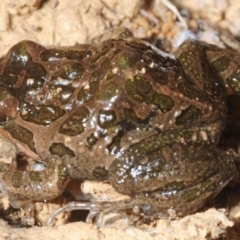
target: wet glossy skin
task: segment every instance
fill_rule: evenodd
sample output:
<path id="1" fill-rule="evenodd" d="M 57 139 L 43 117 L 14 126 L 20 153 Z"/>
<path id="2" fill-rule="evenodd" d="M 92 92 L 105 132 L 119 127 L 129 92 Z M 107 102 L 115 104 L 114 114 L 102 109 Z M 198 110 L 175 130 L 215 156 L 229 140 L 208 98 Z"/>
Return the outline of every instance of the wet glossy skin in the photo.
<path id="1" fill-rule="evenodd" d="M 239 56 L 235 53 L 196 41 L 185 42 L 175 53 L 176 58 L 164 54 L 146 42 L 133 38 L 129 31 L 125 30 L 120 32 L 111 32 L 112 39 L 106 35 L 95 40 L 95 44 L 83 44 L 65 48 L 46 48 L 36 43 L 28 41 L 21 42 L 12 47 L 0 63 L 0 108 L 1 136 L 16 147 L 16 152 L 46 164 L 46 171 L 21 171 L 2 164 L 1 188 L 8 196 L 13 206 L 18 207 L 33 201 L 50 199 L 60 195 L 69 179 L 108 181 L 119 192 L 131 196 L 131 200 L 123 203 L 118 208 L 115 202 L 116 209 L 122 209 L 137 206 L 148 216 L 164 216 L 170 207 L 180 216 L 193 212 L 202 206 L 206 199 L 218 193 L 234 175 L 235 166 L 231 156 L 216 147 L 221 133 L 225 126 L 227 115 L 226 95 L 240 93 Z"/>

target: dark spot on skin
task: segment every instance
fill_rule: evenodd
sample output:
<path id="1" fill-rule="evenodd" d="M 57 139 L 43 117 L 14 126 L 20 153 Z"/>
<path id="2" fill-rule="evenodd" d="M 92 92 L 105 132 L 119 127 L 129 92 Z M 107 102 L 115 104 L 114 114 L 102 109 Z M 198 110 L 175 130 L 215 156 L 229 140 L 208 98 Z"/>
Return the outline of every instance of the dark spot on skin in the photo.
<path id="1" fill-rule="evenodd" d="M 162 69 L 158 68 L 159 69 L 153 68 L 148 67 L 147 70 L 147 74 L 149 74 L 155 82 L 156 82 L 162 85 L 166 85 L 167 84 L 169 80 L 168 79 L 168 72 L 167 72 Z"/>
<path id="2" fill-rule="evenodd" d="M 54 121 L 55 121 L 64 115 L 65 115 L 65 110 L 61 109 L 61 108 L 50 105 L 37 105 L 37 106 L 25 103 L 27 104 L 21 104 L 21 110 L 20 114 L 23 120 L 30 122 L 32 122 L 39 125 L 49 125 Z"/>
<path id="3" fill-rule="evenodd" d="M 46 79 L 47 70 L 40 64 L 32 61 L 32 58 L 29 52 L 27 51 L 26 46 L 28 44 L 37 51 L 41 46 L 33 42 L 29 41 L 23 41 L 13 46 L 9 51 L 9 59 L 5 66 L 3 74 L 0 77 L 0 82 L 4 85 L 8 87 L 12 95 L 21 100 L 28 96 L 37 94 L 41 89 Z M 23 83 L 17 88 L 13 85 L 20 81 Z"/>
<path id="4" fill-rule="evenodd" d="M 123 118 L 119 121 L 119 125 L 126 131 L 135 130 L 147 130 L 151 127 L 149 123 L 152 117 L 156 115 L 157 114 L 152 112 L 144 119 L 142 119 L 138 117 L 133 109 L 124 108 L 124 114 Z"/>
<path id="5" fill-rule="evenodd" d="M 176 117 L 176 124 L 179 125 L 189 123 L 195 120 L 200 118 L 202 115 L 202 111 L 200 109 L 193 105 L 190 105 L 189 107 L 184 110 L 183 109 L 180 115 Z"/>
<path id="6" fill-rule="evenodd" d="M 81 65 L 77 63 L 72 63 L 74 64 L 68 64 L 64 66 L 57 71 L 52 75 L 51 80 L 49 84 L 49 92 L 51 93 L 52 97 L 56 99 L 61 101 L 61 104 L 66 104 L 74 92 L 75 88 L 71 85 L 73 81 L 81 79 L 84 73 L 84 69 Z"/>
<path id="7" fill-rule="evenodd" d="M 101 101 L 111 101 L 112 99 L 117 97 L 119 93 L 118 86 L 116 83 L 112 82 L 108 82 L 107 84 L 103 85 L 102 84 L 98 93 L 97 99 Z"/>
<path id="8" fill-rule="evenodd" d="M 106 129 L 110 128 L 114 126 L 116 122 L 116 115 L 114 110 L 106 110 L 102 109 L 99 111 L 98 118 L 98 122 L 99 126 Z"/>
<path id="9" fill-rule="evenodd" d="M 89 102 L 91 100 L 95 97 L 97 92 L 98 92 L 99 88 L 99 82 L 89 82 L 89 86 L 87 87 L 82 87 L 78 93 L 78 96 L 77 97 L 80 102 L 83 103 Z"/>
<path id="10" fill-rule="evenodd" d="M 173 107 L 174 103 L 171 97 L 163 94 L 157 93 L 153 90 L 151 85 L 149 81 L 146 79 L 140 76 L 135 75 L 131 79 L 127 79 L 125 82 L 125 89 L 127 93 L 130 98 L 137 102 L 151 104 L 157 105 L 157 107 L 163 111 L 161 112 L 166 112 L 170 111 Z"/>
<path id="11" fill-rule="evenodd" d="M 45 81 L 45 74 L 44 72 L 44 76 L 41 77 L 41 72 L 39 71 L 40 72 L 36 71 L 40 74 L 36 77 L 35 77 L 26 72 L 23 82 L 19 88 L 14 88 L 10 89 L 12 95 L 14 96 L 21 101 L 24 101 L 26 97 L 32 96 L 36 96 L 40 91 L 42 88 Z"/>
<path id="12" fill-rule="evenodd" d="M 57 185 L 59 189 L 64 189 L 65 185 L 66 187 L 67 181 L 69 178 L 69 174 L 66 167 L 65 168 L 64 164 L 59 164 L 58 167 L 58 178 Z M 69 153 L 68 155 L 70 156 Z"/>
<path id="13" fill-rule="evenodd" d="M 34 146 L 33 135 L 33 133 L 26 128 L 23 127 L 16 124 L 12 122 L 3 127 L 5 130 L 9 132 L 12 137 L 22 143 L 26 144 L 32 151 L 36 152 L 36 150 Z"/>
<path id="14" fill-rule="evenodd" d="M 26 45 L 28 41 L 23 41 L 18 43 L 11 48 L 8 53 L 9 57 L 9 59 L 5 66 L 4 71 L 6 73 L 11 73 L 15 75 L 17 75 L 24 69 L 28 66 L 31 61 L 32 63 L 32 58 L 26 48 Z M 35 45 L 37 45 L 36 43 Z"/>
<path id="15" fill-rule="evenodd" d="M 49 150 L 51 154 L 52 155 L 56 155 L 60 157 L 64 157 L 62 156 L 67 155 L 72 158 L 75 157 L 75 153 L 69 148 L 62 143 L 52 143 L 52 144 L 49 148 Z"/>
<path id="16" fill-rule="evenodd" d="M 116 59 L 117 63 L 117 66 L 122 70 L 127 69 L 133 66 L 139 61 L 140 57 L 140 55 L 134 51 L 132 51 L 127 52 L 123 52 L 118 55 L 117 55 Z"/>
<path id="17" fill-rule="evenodd" d="M 66 104 L 69 100 L 74 92 L 75 88 L 70 85 L 71 84 L 64 85 L 59 81 L 55 81 L 54 83 L 50 84 L 49 85 L 49 91 L 54 99 L 58 100 L 62 103 L 60 104 Z"/>
<path id="18" fill-rule="evenodd" d="M 146 102 L 154 102 L 153 97 L 152 93 L 153 93 L 151 84 L 144 78 L 140 76 L 133 76 L 133 78 L 125 80 L 125 87 L 126 91 L 130 98 L 136 101 L 141 103 Z M 150 96 L 150 100 L 149 98 Z"/>
<path id="19" fill-rule="evenodd" d="M 80 107 L 77 111 L 73 112 L 61 125 L 58 132 L 68 136 L 76 136 L 84 132 L 89 116 L 89 112 L 87 108 L 85 107 Z"/>
<path id="20" fill-rule="evenodd" d="M 51 78 L 53 81 L 58 79 L 58 78 L 71 81 L 79 80 L 83 75 L 85 70 L 83 66 L 79 63 L 74 63 L 70 64 L 67 64 L 65 65 L 53 74 Z"/>
<path id="21" fill-rule="evenodd" d="M 98 138 L 94 136 L 94 133 L 90 133 L 92 134 L 88 137 L 87 138 L 87 143 L 86 144 L 89 149 L 90 149 L 97 143 L 98 139 Z"/>
<path id="22" fill-rule="evenodd" d="M 227 56 L 223 56 L 219 58 L 214 61 L 210 62 L 211 65 L 215 71 L 219 73 L 220 72 L 224 71 L 225 70 L 229 67 L 229 62 L 230 64 L 231 58 L 230 60 Z"/>

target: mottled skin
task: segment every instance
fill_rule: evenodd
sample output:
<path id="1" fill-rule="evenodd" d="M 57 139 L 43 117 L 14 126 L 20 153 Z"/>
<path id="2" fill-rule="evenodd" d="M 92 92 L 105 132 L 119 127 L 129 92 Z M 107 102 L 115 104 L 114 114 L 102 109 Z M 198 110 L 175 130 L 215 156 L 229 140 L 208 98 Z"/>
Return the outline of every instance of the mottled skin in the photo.
<path id="1" fill-rule="evenodd" d="M 113 31 L 96 39 L 90 44 L 83 44 L 65 48 L 47 48 L 30 41 L 23 41 L 13 46 L 0 62 L 0 109 L 1 135 L 16 146 L 16 152 L 46 164 L 46 171 L 21 171 L 13 167 L 9 168 L 2 164 L 1 188 L 8 196 L 13 206 L 18 207 L 33 201 L 50 199 L 60 195 L 69 179 L 108 181 L 119 192 L 131 196 L 131 200 L 121 203 L 113 203 L 113 208 L 118 210 L 137 206 L 148 216 L 161 216 L 166 214 L 169 208 L 173 208 L 180 217 L 201 208 L 206 199 L 217 194 L 229 181 L 234 176 L 235 166 L 231 156 L 216 147 L 227 120 L 226 95 L 240 94 L 240 56 L 236 53 L 197 41 L 187 41 L 180 46 L 175 53 L 176 58 L 166 55 L 145 41 L 134 38 L 127 29 L 119 31 Z"/>

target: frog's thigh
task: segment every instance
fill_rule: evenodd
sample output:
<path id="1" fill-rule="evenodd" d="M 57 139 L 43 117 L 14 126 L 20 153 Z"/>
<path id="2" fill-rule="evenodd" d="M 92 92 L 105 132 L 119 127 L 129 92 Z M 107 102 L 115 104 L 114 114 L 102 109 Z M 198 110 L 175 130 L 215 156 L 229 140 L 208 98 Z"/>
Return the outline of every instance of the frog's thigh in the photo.
<path id="1" fill-rule="evenodd" d="M 130 150 L 114 161 L 109 170 L 109 178 L 111 183 L 119 192 L 132 196 L 136 196 L 143 193 L 148 195 L 153 193 L 163 195 L 177 195 L 181 194 L 183 198 L 190 201 L 200 195 L 204 199 L 210 195 L 219 191 L 233 176 L 235 170 L 235 166 L 231 157 L 218 149 L 213 145 L 204 143 L 190 143 L 186 144 L 174 143 L 157 149 L 152 149 L 148 153 L 144 148 Z"/>

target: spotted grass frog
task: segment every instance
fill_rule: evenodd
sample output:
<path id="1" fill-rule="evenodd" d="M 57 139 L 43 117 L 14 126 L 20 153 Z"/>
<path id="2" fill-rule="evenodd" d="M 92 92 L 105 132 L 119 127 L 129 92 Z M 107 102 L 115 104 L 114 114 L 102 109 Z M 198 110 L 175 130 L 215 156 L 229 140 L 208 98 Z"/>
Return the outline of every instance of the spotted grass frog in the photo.
<path id="1" fill-rule="evenodd" d="M 240 57 L 237 53 L 198 41 L 192 40 L 186 41 L 175 51 L 174 56 L 166 54 L 145 41 L 134 38 L 130 30 L 122 29 L 112 31 L 95 39 L 91 43 L 79 44 L 69 47 L 44 47 L 32 41 L 22 41 L 13 46 L 0 60 L 0 136 L 14 146 L 16 155 L 21 155 L 45 165 L 44 171 L 24 170 L 18 169 L 15 156 L 11 164 L 1 163 L 1 189 L 6 194 L 14 207 L 21 207 L 34 201 L 42 201 L 54 198 L 60 195 L 70 179 L 101 181 L 108 182 L 120 193 L 130 196 L 130 200 L 105 205 L 109 212 L 138 207 L 145 215 L 158 217 L 167 215 L 170 208 L 179 216 L 183 216 L 199 209 L 207 199 L 216 195 L 233 177 L 235 170 L 234 162 L 230 154 L 218 148 L 217 145 L 228 118 L 227 96 L 240 94 Z"/>

